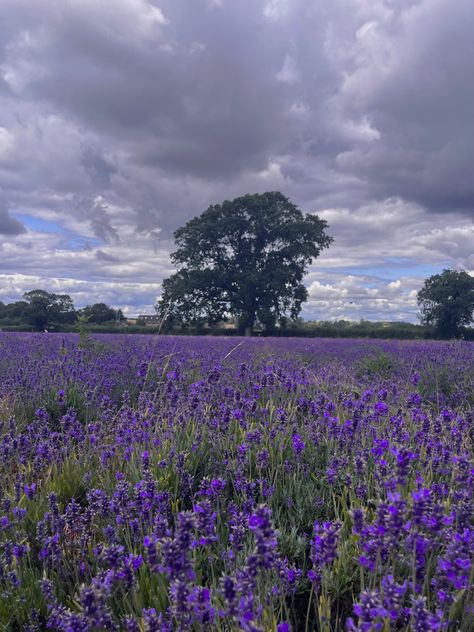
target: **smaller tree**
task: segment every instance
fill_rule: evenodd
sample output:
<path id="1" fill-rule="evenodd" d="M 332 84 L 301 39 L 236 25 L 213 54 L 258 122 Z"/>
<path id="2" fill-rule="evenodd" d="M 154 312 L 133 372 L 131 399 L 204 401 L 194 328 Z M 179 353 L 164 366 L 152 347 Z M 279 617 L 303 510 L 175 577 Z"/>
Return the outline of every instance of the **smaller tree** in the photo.
<path id="1" fill-rule="evenodd" d="M 420 319 L 422 324 L 433 325 L 437 336 L 443 338 L 457 337 L 462 333 L 462 328 L 467 326 L 473 321 L 474 305 L 474 277 L 463 270 L 459 271 L 446 269 L 440 274 L 434 275 L 425 280 L 423 288 L 418 292 L 417 301 L 421 308 Z"/>
<path id="2" fill-rule="evenodd" d="M 96 304 L 89 305 L 79 310 L 80 315 L 86 318 L 88 322 L 96 324 L 100 324 L 108 322 L 117 320 L 117 313 L 115 310 L 104 303 L 94 303 Z"/>
<path id="3" fill-rule="evenodd" d="M 25 321 L 25 314 L 28 307 L 27 303 L 24 301 L 18 301 L 13 303 L 7 304 L 3 304 L 3 306 L 0 306 L 0 319 L 6 323 L 11 324 L 19 324 Z"/>
<path id="4" fill-rule="evenodd" d="M 70 296 L 66 294 L 61 295 L 50 293 L 40 289 L 35 289 L 24 294 L 23 298 L 26 304 L 25 313 L 25 318 L 28 323 L 33 326 L 36 330 L 41 331 L 48 327 L 60 324 L 68 324 L 73 323 L 76 319 L 76 314 L 72 300 Z"/>

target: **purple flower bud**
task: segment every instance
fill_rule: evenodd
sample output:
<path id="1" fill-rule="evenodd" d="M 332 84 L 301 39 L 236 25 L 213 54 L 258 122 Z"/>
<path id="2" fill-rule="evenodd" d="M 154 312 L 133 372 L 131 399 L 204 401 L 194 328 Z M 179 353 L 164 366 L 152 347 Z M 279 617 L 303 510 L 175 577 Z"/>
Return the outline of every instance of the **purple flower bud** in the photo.
<path id="1" fill-rule="evenodd" d="M 294 453 L 297 455 L 301 454 L 305 448 L 305 444 L 303 440 L 300 435 L 296 434 L 292 436 L 292 444 Z"/>

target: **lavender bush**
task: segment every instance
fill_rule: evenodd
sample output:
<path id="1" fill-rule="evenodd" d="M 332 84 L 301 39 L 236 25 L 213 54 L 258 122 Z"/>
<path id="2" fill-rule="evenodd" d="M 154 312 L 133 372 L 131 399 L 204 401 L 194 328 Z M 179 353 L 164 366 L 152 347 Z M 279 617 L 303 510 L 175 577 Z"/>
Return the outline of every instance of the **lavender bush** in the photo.
<path id="1" fill-rule="evenodd" d="M 73 335 L 0 333 L 0 630 L 90 632 L 98 630 L 159 631 L 185 630 L 308 631 L 473 630 L 474 343 L 179 338 L 136 336 L 96 336 L 84 341 Z"/>

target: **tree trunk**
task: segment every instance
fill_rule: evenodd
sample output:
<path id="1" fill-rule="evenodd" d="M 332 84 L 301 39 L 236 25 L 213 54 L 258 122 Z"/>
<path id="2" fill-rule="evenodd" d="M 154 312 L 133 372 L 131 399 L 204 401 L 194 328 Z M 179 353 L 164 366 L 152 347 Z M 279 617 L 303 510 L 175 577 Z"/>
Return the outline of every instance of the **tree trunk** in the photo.
<path id="1" fill-rule="evenodd" d="M 239 320 L 239 334 L 246 336 L 252 336 L 255 322 L 255 314 L 248 314 L 243 315 Z"/>

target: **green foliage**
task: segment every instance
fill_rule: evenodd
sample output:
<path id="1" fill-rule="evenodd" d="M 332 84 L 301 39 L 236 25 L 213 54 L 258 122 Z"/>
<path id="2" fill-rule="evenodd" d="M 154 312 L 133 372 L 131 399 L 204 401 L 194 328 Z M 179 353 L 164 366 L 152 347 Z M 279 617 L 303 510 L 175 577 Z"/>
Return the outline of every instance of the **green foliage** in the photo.
<path id="1" fill-rule="evenodd" d="M 354 338 L 358 337 L 386 339 L 412 339 L 427 338 L 431 337 L 431 332 L 430 328 L 405 322 L 381 322 L 362 320 L 356 322 L 343 320 L 337 321 L 310 321 L 299 323 L 278 331 L 280 335 L 316 337 L 329 337 Z"/>
<path id="2" fill-rule="evenodd" d="M 440 396 L 445 401 L 449 401 L 456 391 L 456 386 L 454 382 L 453 377 L 450 373 L 449 367 L 445 366 L 433 366 L 426 369 L 420 374 L 420 381 L 418 385 L 418 390 L 423 399 L 428 402 L 434 402 L 439 405 Z M 450 401 L 449 403 L 454 403 Z"/>
<path id="3" fill-rule="evenodd" d="M 25 314 L 28 308 L 28 305 L 26 301 L 16 301 L 16 302 L 9 304 L 0 303 L 0 321 L 3 327 L 4 324 L 20 324 L 24 319 Z"/>
<path id="4" fill-rule="evenodd" d="M 74 458 L 67 459 L 58 466 L 53 466 L 48 484 L 48 489 L 57 495 L 60 506 L 63 507 L 74 498 L 77 502 L 82 503 L 85 501 L 87 490 L 84 481 L 87 473 L 92 464 L 85 464 L 79 460 Z M 98 463 L 94 463 L 94 467 L 98 467 Z"/>
<path id="5" fill-rule="evenodd" d="M 473 321 L 474 305 L 474 277 L 463 270 L 459 271 L 446 269 L 440 274 L 434 275 L 425 280 L 424 286 L 418 293 L 418 303 L 421 308 L 420 318 L 422 323 L 434 326 L 436 335 L 441 338 L 459 337 L 462 332 L 462 328 L 467 326 Z"/>
<path id="6" fill-rule="evenodd" d="M 47 328 L 60 324 L 74 323 L 76 319 L 76 314 L 72 300 L 70 296 L 66 294 L 62 295 L 50 293 L 40 289 L 36 289 L 25 293 L 23 297 L 26 305 L 23 314 L 22 314 L 27 322 L 38 331 L 42 331 Z"/>
<path id="7" fill-rule="evenodd" d="M 40 620 L 45 620 L 47 611 L 45 600 L 42 594 L 40 586 L 40 570 L 32 568 L 27 568 L 27 563 L 23 562 L 18 568 L 22 571 L 22 580 L 21 584 L 16 591 L 2 591 L 0 594 L 0 630 L 13 631 L 26 630 L 30 620 L 29 615 L 32 609 L 36 609 L 40 615 Z M 28 607 L 24 606 L 28 603 Z"/>
<path id="8" fill-rule="evenodd" d="M 124 318 L 121 310 L 116 310 L 103 303 L 94 303 L 96 304 L 89 305 L 83 308 L 78 311 L 79 316 L 82 316 L 86 318 L 89 323 L 100 324 L 118 320 L 123 320 Z"/>
<path id="9" fill-rule="evenodd" d="M 87 401 L 87 397 L 79 385 L 73 384 L 68 384 L 64 391 L 64 400 L 61 404 L 58 400 L 58 388 L 53 388 L 45 393 L 42 402 L 42 407 L 49 413 L 51 430 L 56 431 L 60 430 L 59 421 L 60 417 L 69 409 L 73 409 L 77 414 L 79 420 L 84 423 L 89 422 L 90 412 L 90 406 Z M 14 414 L 16 419 L 20 426 L 24 425 L 34 417 L 34 412 L 36 407 L 33 401 L 26 399 L 16 399 L 14 403 Z"/>
<path id="10" fill-rule="evenodd" d="M 359 362 L 357 368 L 357 373 L 360 375 L 366 375 L 372 377 L 378 377 L 383 379 L 387 379 L 393 376 L 397 368 L 398 363 L 395 357 L 385 352 L 380 351 L 374 355 L 367 356 L 360 361 Z"/>
<path id="11" fill-rule="evenodd" d="M 296 319 L 308 294 L 302 280 L 308 265 L 333 241 L 325 232 L 327 223 L 315 215 L 305 215 L 280 192 L 268 192 L 263 194 L 248 195 L 210 207 L 200 216 L 193 219 L 175 232 L 177 249 L 171 256 L 179 271 L 163 282 L 163 293 L 157 308 L 168 326 L 185 322 L 194 325 L 219 322 L 231 315 L 238 319 L 240 332 L 252 332 L 257 320 L 269 331 L 273 330 L 277 322 L 287 314 Z"/>
<path id="12" fill-rule="evenodd" d="M 88 317 L 83 313 L 79 313 L 77 318 L 79 335 L 79 348 L 86 348 L 91 345 L 91 341 L 89 331 L 87 325 L 88 321 Z"/>

